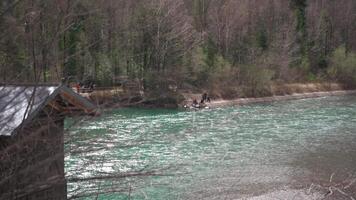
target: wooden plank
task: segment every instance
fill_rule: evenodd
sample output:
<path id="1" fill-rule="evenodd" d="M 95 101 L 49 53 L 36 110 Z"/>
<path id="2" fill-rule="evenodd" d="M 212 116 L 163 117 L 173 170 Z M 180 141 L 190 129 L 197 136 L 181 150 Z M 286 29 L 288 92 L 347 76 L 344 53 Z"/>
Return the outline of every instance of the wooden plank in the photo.
<path id="1" fill-rule="evenodd" d="M 88 109 L 82 102 L 74 97 L 70 94 L 65 91 L 63 91 L 62 93 L 61 91 L 61 96 L 70 103 L 75 106 L 81 109 L 86 113 L 90 113 L 94 111 L 92 109 Z"/>
<path id="2" fill-rule="evenodd" d="M 49 105 L 58 111 L 61 111 L 59 112 L 63 111 L 64 108 L 60 105 L 58 103 L 58 101 L 57 103 L 54 99 L 54 101 L 49 102 Z"/>

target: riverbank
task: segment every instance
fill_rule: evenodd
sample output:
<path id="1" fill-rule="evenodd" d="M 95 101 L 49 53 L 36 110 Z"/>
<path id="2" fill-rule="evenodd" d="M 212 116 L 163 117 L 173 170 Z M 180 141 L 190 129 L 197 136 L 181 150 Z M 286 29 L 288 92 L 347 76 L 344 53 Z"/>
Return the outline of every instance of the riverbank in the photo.
<path id="1" fill-rule="evenodd" d="M 242 93 L 235 93 L 230 95 L 233 97 L 227 98 L 218 91 L 200 90 L 202 91 L 182 90 L 164 92 L 154 95 L 141 92 L 142 93 L 128 93 L 121 90 L 112 90 L 96 91 L 92 93 L 82 95 L 90 99 L 102 108 L 107 109 L 130 107 L 155 108 L 181 108 L 187 105 L 191 105 L 195 98 L 199 101 L 203 92 L 207 92 L 213 101 L 207 105 L 212 108 L 226 106 L 240 105 L 254 103 L 258 103 L 291 100 L 307 98 L 313 98 L 325 96 L 330 96 L 350 94 L 356 93 L 355 88 L 349 88 L 337 83 L 313 83 L 303 84 L 295 83 L 293 84 L 273 84 L 270 89 L 270 94 L 259 97 L 246 96 Z"/>
<path id="2" fill-rule="evenodd" d="M 242 105 L 254 103 L 264 103 L 278 101 L 294 100 L 310 98 L 315 98 L 327 96 L 335 96 L 352 94 L 356 94 L 356 90 L 342 90 L 338 91 L 317 92 L 305 93 L 298 93 L 290 95 L 276 96 L 269 97 L 253 98 L 243 98 L 232 100 L 219 100 L 213 101 L 207 105 L 211 108 L 213 108 L 225 106 Z"/>
<path id="3" fill-rule="evenodd" d="M 277 101 L 282 101 L 302 99 L 311 98 L 315 98 L 327 96 L 335 96 L 352 94 L 356 94 L 356 90 L 348 88 L 336 83 L 320 83 L 314 84 L 308 83 L 310 84 L 287 84 L 275 86 L 272 86 L 272 90 L 273 92 L 272 96 L 260 97 L 256 98 L 252 97 L 246 97 L 231 99 L 221 99 L 223 98 L 214 99 L 209 103 L 207 105 L 208 107 L 213 108 L 227 106 L 242 105 L 254 103 L 265 103 Z M 182 95 L 184 95 L 186 100 L 179 106 L 189 105 L 195 99 L 200 99 L 200 94 L 192 94 L 186 93 Z"/>

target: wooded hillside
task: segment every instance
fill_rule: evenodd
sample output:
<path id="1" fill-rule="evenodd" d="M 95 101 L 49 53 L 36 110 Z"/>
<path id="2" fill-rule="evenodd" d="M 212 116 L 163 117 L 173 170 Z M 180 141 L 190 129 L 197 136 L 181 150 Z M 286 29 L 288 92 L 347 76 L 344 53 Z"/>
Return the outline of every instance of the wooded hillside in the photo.
<path id="1" fill-rule="evenodd" d="M 180 88 L 201 87 L 215 89 L 223 88 L 227 85 L 238 85 L 255 95 L 267 92 L 265 88 L 271 81 L 278 82 L 340 81 L 349 84 L 356 83 L 356 1 L 350 0 L 164 0 L 2 0 L 0 4 L 0 82 L 7 82 L 15 80 L 25 82 L 59 82 L 63 77 L 74 76 L 78 81 L 95 80 L 97 85 L 108 86 L 113 85 L 123 76 L 139 80 L 148 89 L 166 85 L 173 82 Z"/>

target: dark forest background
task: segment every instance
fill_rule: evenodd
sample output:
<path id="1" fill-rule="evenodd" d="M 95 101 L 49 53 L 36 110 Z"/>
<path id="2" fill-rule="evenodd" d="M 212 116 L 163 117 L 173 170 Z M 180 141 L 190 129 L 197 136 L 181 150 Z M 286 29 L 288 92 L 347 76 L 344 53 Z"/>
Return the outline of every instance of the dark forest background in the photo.
<path id="1" fill-rule="evenodd" d="M 263 94 L 269 83 L 341 82 L 350 85 L 356 84 L 356 0 L 351 0 L 0 0 L 0 82 L 60 82 L 63 77 L 74 77 L 79 81 L 93 80 L 98 86 L 112 86 L 118 84 L 123 77 L 139 81 L 147 90 L 174 84 L 181 88 L 200 88 L 220 89 L 229 86 L 238 86 L 242 88 L 253 88 L 253 93 Z"/>

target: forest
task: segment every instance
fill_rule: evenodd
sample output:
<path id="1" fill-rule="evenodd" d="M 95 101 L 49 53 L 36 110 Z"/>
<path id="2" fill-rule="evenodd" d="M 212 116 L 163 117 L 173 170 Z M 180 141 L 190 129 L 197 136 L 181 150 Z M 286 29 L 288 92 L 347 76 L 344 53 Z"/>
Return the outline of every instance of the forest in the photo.
<path id="1" fill-rule="evenodd" d="M 340 82 L 351 88 L 356 82 L 356 1 L 352 0 L 129 0 L 1 0 L 0 5 L 0 82 L 6 83 L 13 82 L 29 83 L 50 82 L 60 82 L 63 78 L 72 77 L 78 81 L 93 80 L 97 86 L 115 86 L 124 78 L 139 82 L 145 91 L 159 90 L 163 91 L 173 84 L 180 89 L 191 90 L 202 88 L 227 94 L 238 93 L 247 96 L 268 96 L 270 84 L 322 82 Z"/>
<path id="2" fill-rule="evenodd" d="M 234 199 L 281 190 L 282 199 L 304 199 L 298 195 L 320 194 L 321 199 L 354 199 L 356 195 L 356 134 L 356 0 L 0 0 L 0 199 L 102 199 L 225 199 Z M 313 98 L 301 101 L 285 101 Z M 290 191 L 290 197 L 282 196 Z M 160 109 L 138 109 L 143 107 Z M 50 195 L 59 193 L 58 198 Z"/>

